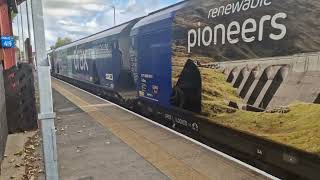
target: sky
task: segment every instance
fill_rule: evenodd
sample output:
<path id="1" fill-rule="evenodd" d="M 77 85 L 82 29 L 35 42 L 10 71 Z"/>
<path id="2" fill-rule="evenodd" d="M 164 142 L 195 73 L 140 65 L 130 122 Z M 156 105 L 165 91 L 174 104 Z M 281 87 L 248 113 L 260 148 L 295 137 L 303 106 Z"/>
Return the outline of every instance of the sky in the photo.
<path id="1" fill-rule="evenodd" d="M 147 14 L 151 12 L 178 2 L 183 0 L 43 0 L 45 28 L 46 36 L 46 42 L 47 49 L 52 45 L 53 45 L 58 37 L 68 37 L 75 40 L 103 30 L 112 27 L 114 23 L 113 17 L 113 10 L 112 5 L 116 6 L 116 23 L 119 24 Z M 24 27 L 24 33 L 25 38 L 28 37 L 26 13 L 26 5 L 24 2 L 21 6 L 22 21 L 19 15 L 14 19 L 14 35 L 18 34 L 22 35 L 22 29 L 18 28 L 17 24 L 21 24 L 23 21 Z M 30 9 L 30 0 L 29 1 L 29 11 Z"/>

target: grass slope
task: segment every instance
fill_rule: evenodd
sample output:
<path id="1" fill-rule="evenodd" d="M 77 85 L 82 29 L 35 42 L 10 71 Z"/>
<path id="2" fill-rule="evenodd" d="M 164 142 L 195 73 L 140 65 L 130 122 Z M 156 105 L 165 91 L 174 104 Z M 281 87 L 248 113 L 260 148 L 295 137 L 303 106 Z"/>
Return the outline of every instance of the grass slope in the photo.
<path id="1" fill-rule="evenodd" d="M 215 117 L 217 114 L 222 113 L 232 113 L 236 111 L 236 110 L 227 106 L 227 104 L 226 100 L 231 100 L 235 102 L 242 102 L 242 101 L 238 96 L 236 92 L 236 89 L 232 87 L 229 83 L 226 82 L 225 77 L 223 73 L 217 70 L 210 69 L 204 68 L 200 68 L 200 70 L 202 78 L 202 104 L 203 114 L 206 116 L 211 117 Z"/>
<path id="2" fill-rule="evenodd" d="M 314 104 L 296 103 L 289 106 L 290 112 L 285 114 L 281 113 L 258 113 L 242 111 L 238 111 L 234 113 L 230 114 L 224 113 L 219 115 L 211 120 L 218 123 L 240 130 L 255 134 L 259 136 L 303 150 L 308 152 L 320 154 L 320 105 Z"/>

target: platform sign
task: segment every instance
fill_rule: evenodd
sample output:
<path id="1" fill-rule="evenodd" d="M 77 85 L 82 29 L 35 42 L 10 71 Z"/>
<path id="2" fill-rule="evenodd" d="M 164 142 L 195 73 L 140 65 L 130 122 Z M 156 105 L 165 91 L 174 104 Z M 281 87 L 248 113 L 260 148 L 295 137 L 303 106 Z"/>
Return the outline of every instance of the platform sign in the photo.
<path id="1" fill-rule="evenodd" d="M 1 43 L 1 47 L 4 48 L 14 48 L 14 38 L 11 36 L 1 36 L 0 39 Z"/>

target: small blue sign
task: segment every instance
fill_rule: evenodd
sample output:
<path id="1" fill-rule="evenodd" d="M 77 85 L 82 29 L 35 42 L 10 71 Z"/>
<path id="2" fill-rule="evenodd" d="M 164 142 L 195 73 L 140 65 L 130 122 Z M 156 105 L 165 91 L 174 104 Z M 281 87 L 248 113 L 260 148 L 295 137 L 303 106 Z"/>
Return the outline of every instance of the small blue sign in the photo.
<path id="1" fill-rule="evenodd" d="M 4 48 L 14 48 L 15 44 L 14 46 L 14 38 L 11 36 L 2 36 L 0 37 L 1 43 L 1 47 Z"/>

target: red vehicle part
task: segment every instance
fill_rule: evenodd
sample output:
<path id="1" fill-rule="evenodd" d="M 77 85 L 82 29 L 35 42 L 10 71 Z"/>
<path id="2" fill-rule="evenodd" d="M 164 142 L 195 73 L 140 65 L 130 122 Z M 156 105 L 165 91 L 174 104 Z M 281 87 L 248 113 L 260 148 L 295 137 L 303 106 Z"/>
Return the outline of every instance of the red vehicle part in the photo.
<path id="1" fill-rule="evenodd" d="M 11 36 L 13 35 L 11 19 L 9 14 L 9 10 L 7 2 L 7 0 L 0 0 L 0 36 Z M 15 53 L 14 48 L 0 48 L 0 60 L 3 60 L 4 68 L 6 70 L 11 68 L 16 65 L 15 58 Z"/>

